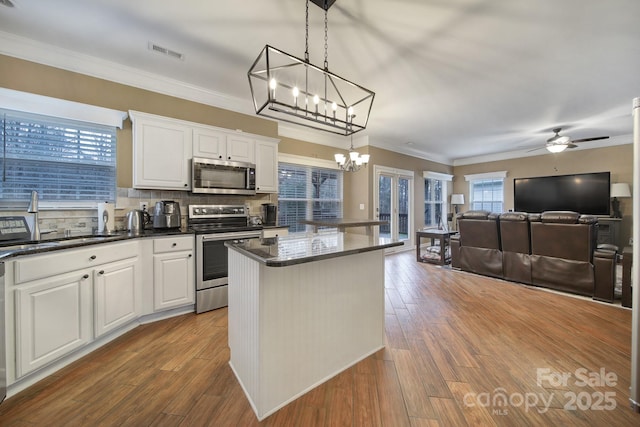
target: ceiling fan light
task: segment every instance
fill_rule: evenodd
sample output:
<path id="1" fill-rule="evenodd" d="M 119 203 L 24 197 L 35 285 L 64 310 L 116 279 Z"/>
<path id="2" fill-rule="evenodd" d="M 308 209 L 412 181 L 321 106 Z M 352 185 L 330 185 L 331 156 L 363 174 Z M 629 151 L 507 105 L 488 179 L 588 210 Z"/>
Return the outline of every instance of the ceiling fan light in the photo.
<path id="1" fill-rule="evenodd" d="M 567 144 L 559 144 L 555 143 L 557 144 L 548 144 L 546 147 L 549 152 L 554 153 L 559 153 L 565 150 L 568 146 Z"/>

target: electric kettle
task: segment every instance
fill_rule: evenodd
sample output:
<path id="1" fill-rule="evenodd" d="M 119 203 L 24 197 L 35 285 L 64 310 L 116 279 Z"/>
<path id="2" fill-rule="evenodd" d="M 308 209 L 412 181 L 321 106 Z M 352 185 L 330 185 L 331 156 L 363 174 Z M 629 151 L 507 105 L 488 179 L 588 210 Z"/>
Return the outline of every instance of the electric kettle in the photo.
<path id="1" fill-rule="evenodd" d="M 149 214 L 145 211 L 139 210 L 132 210 L 127 213 L 127 229 L 133 234 L 138 234 L 144 230 L 146 224 L 150 223 L 150 218 Z"/>

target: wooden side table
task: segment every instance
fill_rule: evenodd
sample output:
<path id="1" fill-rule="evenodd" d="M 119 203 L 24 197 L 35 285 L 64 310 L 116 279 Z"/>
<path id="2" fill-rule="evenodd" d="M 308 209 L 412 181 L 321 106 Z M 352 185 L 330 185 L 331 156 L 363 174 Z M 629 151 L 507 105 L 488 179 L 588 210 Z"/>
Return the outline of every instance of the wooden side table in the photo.
<path id="1" fill-rule="evenodd" d="M 446 248 L 449 244 L 450 236 L 458 232 L 436 229 L 429 229 L 423 230 L 416 231 L 416 246 L 417 262 L 426 262 L 435 263 L 440 265 L 444 265 L 450 262 L 450 256 L 448 257 L 446 253 Z M 439 258 L 435 259 L 426 258 L 422 258 L 420 251 L 421 238 L 431 238 L 431 245 L 433 246 L 436 238 L 439 242 L 440 249 L 439 254 Z"/>
<path id="2" fill-rule="evenodd" d="M 633 252 L 633 246 L 628 246 L 623 249 L 622 256 L 622 280 L 621 284 L 622 288 L 621 293 L 621 305 L 624 307 L 632 308 L 632 297 L 631 276 L 631 272 Z"/>

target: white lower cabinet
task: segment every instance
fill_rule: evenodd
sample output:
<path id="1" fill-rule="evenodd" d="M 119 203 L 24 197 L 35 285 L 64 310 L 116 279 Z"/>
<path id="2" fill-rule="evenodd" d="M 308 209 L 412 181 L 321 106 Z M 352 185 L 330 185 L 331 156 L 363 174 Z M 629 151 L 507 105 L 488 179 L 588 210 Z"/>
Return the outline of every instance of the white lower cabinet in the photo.
<path id="1" fill-rule="evenodd" d="M 92 277 L 88 271 L 77 271 L 27 283 L 16 289 L 15 294 L 16 322 L 16 376 L 20 377 L 87 344 L 92 340 L 91 321 L 91 287 Z"/>
<path id="2" fill-rule="evenodd" d="M 154 310 L 159 311 L 195 303 L 194 264 L 193 248 L 195 238 L 191 235 L 160 238 L 154 240 L 153 270 L 154 280 Z"/>
<path id="3" fill-rule="evenodd" d="M 94 332 L 96 338 L 137 318 L 141 312 L 142 294 L 139 259 L 136 257 L 99 267 L 93 270 L 94 286 Z"/>
<path id="4" fill-rule="evenodd" d="M 20 257 L 13 261 L 11 276 L 6 278 L 8 292 L 14 291 L 15 305 L 15 334 L 9 332 L 10 339 L 15 338 L 15 377 L 20 378 L 90 343 L 96 338 L 137 318 L 141 310 L 142 288 L 138 241 L 125 241 Z"/>
<path id="5" fill-rule="evenodd" d="M 105 342 L 134 323 L 144 315 L 181 307 L 187 309 L 195 303 L 194 236 L 190 234 L 129 240 L 17 257 L 5 261 L 6 270 L 5 281 L 7 300 L 14 303 L 7 305 L 7 349 L 11 357 L 7 360 L 9 385 L 23 380 L 27 383 L 50 367 L 68 363 L 84 347 L 100 338 Z"/>

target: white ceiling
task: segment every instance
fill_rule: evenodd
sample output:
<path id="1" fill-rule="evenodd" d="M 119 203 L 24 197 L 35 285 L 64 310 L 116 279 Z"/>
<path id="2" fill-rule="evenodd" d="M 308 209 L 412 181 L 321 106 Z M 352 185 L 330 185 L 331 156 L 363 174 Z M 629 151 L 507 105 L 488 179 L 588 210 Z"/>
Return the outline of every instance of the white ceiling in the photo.
<path id="1" fill-rule="evenodd" d="M 329 70 L 377 92 L 365 136 L 369 144 L 451 164 L 459 164 L 510 152 L 515 155 L 545 154 L 544 150 L 526 153 L 544 145 L 552 127 L 562 126 L 573 139 L 610 135 L 604 144 L 631 143 L 631 103 L 640 93 L 640 0 L 338 0 L 329 10 Z M 246 72 L 266 43 L 299 57 L 304 57 L 305 0 L 193 0 L 171 1 L 143 0 L 13 0 L 15 8 L 0 6 L 0 53 L 32 60 L 192 99 L 251 114 L 252 106 Z M 324 39 L 323 10 L 310 4 L 310 61 L 322 67 Z M 186 55 L 184 60 L 176 60 L 148 50 L 149 41 Z M 348 146 L 344 138 L 332 136 L 330 144 Z"/>

